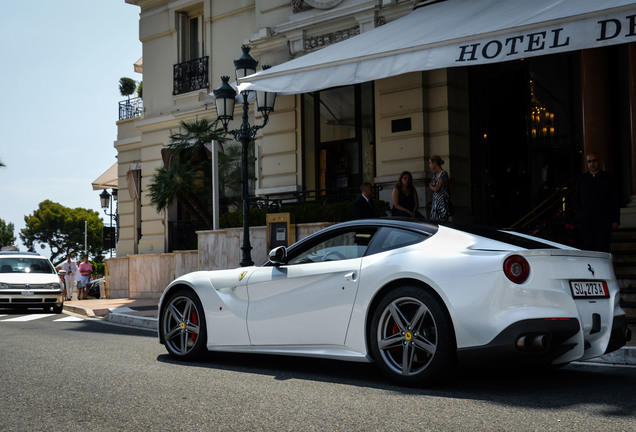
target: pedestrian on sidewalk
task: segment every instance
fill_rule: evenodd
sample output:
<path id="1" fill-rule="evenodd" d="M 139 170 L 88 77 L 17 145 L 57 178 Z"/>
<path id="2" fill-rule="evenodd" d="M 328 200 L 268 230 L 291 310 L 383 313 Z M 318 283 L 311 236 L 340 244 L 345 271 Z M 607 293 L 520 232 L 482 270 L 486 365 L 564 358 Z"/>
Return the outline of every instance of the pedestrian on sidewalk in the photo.
<path id="1" fill-rule="evenodd" d="M 79 300 L 83 299 L 87 299 L 87 286 L 91 275 L 93 270 L 92 265 L 88 260 L 88 255 L 84 255 L 84 259 L 82 263 L 81 262 L 79 266 L 79 270 L 81 277 L 81 279 L 78 285 L 78 298 Z"/>
<path id="2" fill-rule="evenodd" d="M 73 290 L 74 285 L 75 287 L 75 276 L 78 269 L 78 265 L 72 260 L 72 256 L 69 252 L 66 262 L 62 265 L 62 269 L 65 271 L 64 282 L 65 282 L 64 295 L 65 300 L 72 300 Z"/>

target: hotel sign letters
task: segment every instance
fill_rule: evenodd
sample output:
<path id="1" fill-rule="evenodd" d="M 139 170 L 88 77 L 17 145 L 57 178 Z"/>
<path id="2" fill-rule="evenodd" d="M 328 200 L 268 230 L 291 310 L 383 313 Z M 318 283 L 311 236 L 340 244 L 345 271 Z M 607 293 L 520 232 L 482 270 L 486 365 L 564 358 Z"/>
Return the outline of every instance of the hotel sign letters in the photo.
<path id="1" fill-rule="evenodd" d="M 466 64 L 475 63 L 485 63 L 493 61 L 505 61 L 529 56 L 544 55 L 560 52 L 636 41 L 636 15 L 631 15 L 619 18 L 609 18 L 602 20 L 575 22 L 533 31 L 524 34 L 512 35 L 503 35 L 499 38 L 476 41 L 472 43 L 458 45 L 458 52 L 455 61 Z"/>

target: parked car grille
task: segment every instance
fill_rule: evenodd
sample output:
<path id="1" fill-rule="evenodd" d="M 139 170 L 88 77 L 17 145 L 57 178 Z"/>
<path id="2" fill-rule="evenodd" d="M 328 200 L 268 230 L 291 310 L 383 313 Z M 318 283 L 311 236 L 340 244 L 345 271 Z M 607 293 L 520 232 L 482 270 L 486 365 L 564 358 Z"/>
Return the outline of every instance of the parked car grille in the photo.
<path id="1" fill-rule="evenodd" d="M 30 303 L 28 304 L 37 303 L 51 303 L 55 304 L 59 302 L 57 298 L 0 298 L 0 304 L 7 304 L 12 303 L 19 304 L 23 304 Z"/>
<path id="2" fill-rule="evenodd" d="M 51 288 L 46 288 L 48 284 L 8 284 L 9 287 L 5 289 L 18 290 L 36 290 L 45 289 L 49 289 Z M 56 286 L 56 289 L 59 289 L 59 286 Z"/>

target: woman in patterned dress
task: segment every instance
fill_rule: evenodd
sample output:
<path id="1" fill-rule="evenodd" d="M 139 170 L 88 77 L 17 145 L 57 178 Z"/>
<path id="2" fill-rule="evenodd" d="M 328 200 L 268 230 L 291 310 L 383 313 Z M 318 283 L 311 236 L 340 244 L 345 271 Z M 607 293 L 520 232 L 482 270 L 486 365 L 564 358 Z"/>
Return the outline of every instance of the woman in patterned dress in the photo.
<path id="1" fill-rule="evenodd" d="M 439 155 L 432 155 L 429 160 L 429 167 L 433 173 L 432 179 L 429 185 L 429 189 L 433 192 L 432 204 L 431 208 L 430 219 L 438 221 L 448 221 L 449 217 L 449 204 L 450 198 L 448 188 L 448 183 L 449 177 L 447 172 L 440 167 L 444 164 L 444 162 Z"/>

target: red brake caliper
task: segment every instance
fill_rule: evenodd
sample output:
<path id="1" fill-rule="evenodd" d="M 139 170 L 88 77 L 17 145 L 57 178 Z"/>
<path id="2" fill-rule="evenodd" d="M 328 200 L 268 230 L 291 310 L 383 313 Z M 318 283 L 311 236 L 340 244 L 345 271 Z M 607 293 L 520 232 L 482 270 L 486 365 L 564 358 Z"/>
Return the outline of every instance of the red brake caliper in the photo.
<path id="1" fill-rule="evenodd" d="M 399 333 L 399 329 L 396 323 L 394 323 L 392 330 L 393 333 L 391 334 L 395 334 Z M 396 347 L 392 349 L 395 353 L 399 354 L 402 352 L 400 347 Z"/>
<path id="2" fill-rule="evenodd" d="M 198 325 L 199 324 L 198 315 L 196 311 L 192 313 L 192 322 L 194 325 Z M 197 334 L 192 333 L 194 334 L 191 335 L 191 339 L 194 343 L 195 342 L 197 338 Z"/>

